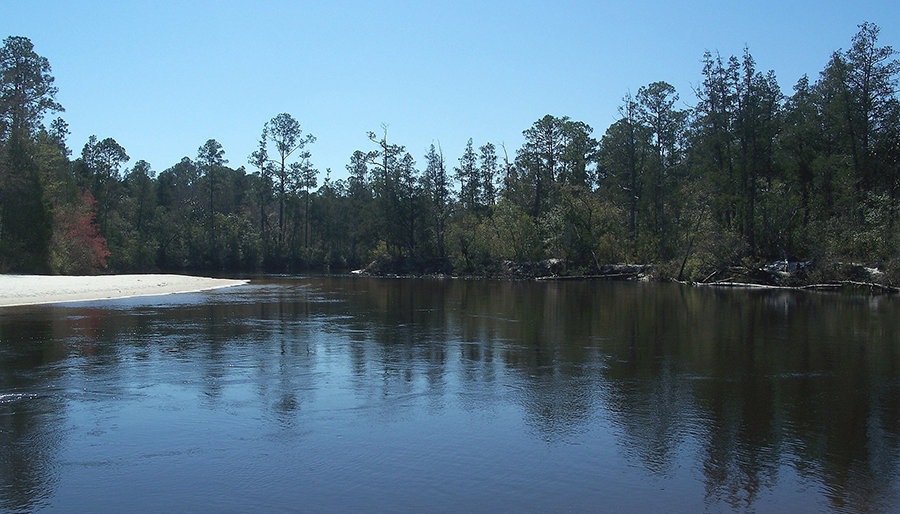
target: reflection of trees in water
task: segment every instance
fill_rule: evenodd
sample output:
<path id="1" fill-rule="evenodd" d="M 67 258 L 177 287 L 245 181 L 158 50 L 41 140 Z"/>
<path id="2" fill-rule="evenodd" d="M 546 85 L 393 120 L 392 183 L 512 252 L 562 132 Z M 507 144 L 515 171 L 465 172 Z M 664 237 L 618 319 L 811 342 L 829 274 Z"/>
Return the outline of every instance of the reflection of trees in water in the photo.
<path id="1" fill-rule="evenodd" d="M 59 398 L 30 396 L 15 398 L 7 397 L 0 401 L 0 486 L 0 510 L 8 509 L 13 512 L 37 510 L 43 501 L 51 498 L 56 479 L 53 472 L 58 460 L 58 453 L 63 443 L 62 433 L 64 404 Z"/>
<path id="2" fill-rule="evenodd" d="M 491 409 L 501 394 L 525 408 L 528 423 L 547 438 L 552 439 L 578 431 L 596 409 L 596 384 L 584 370 L 586 360 L 594 360 L 579 327 L 562 319 L 569 306 L 556 296 L 559 292 L 551 288 L 548 296 L 533 293 L 535 284 L 510 282 L 438 281 L 373 281 L 361 280 L 342 287 L 364 289 L 366 294 L 349 294 L 355 315 L 347 327 L 351 341 L 350 356 L 358 394 L 386 398 L 424 393 L 434 406 L 447 401 L 449 372 L 458 383 L 456 399 L 464 410 Z M 382 407 L 387 411 L 414 406 L 410 402 L 382 402 Z M 501 365 L 515 379 L 500 385 L 497 377 L 504 372 Z M 372 386 L 380 381 L 380 387 L 375 393 Z"/>
<path id="3" fill-rule="evenodd" d="M 201 364 L 200 374 L 205 398 L 213 407 L 222 400 L 223 390 L 236 365 L 241 369 L 251 370 L 250 375 L 258 400 L 266 406 L 263 410 L 271 415 L 283 429 L 297 426 L 303 405 L 312 400 L 317 387 L 316 368 L 318 356 L 316 340 L 321 324 L 313 318 L 314 310 L 311 306 L 318 298 L 305 288 L 301 288 L 292 296 L 280 299 L 276 302 L 251 303 L 239 307 L 214 305 L 205 306 L 207 312 L 197 318 L 204 323 L 201 355 L 191 360 Z"/>
<path id="4" fill-rule="evenodd" d="M 385 288 L 373 296 L 358 296 L 372 322 L 363 329 L 384 355 L 355 359 L 357 366 L 405 367 L 407 386 L 426 368 L 431 349 L 455 341 L 459 346 L 458 380 L 476 390 L 483 385 L 523 406 L 528 424 L 549 440 L 564 439 L 591 426 L 598 415 L 607 415 L 620 431 L 625 455 L 637 458 L 648 471 L 665 476 L 677 468 L 685 453 L 697 455 L 694 464 L 703 475 L 709 500 L 740 508 L 752 506 L 764 491 L 776 485 L 785 466 L 793 467 L 800 479 L 821 483 L 834 507 L 876 511 L 895 500 L 892 485 L 898 477 L 900 419 L 897 323 L 892 317 L 894 304 L 869 299 L 811 294 L 705 290 L 662 285 L 576 283 L 360 281 L 360 288 Z M 453 363 L 437 364 L 443 370 Z"/>
<path id="5" fill-rule="evenodd" d="M 108 310 L 87 305 L 76 307 L 43 306 L 8 310 L 0 320 L 0 506 L 15 511 L 30 511 L 51 496 L 60 451 L 65 445 L 67 419 L 64 411 L 68 400 L 74 397 L 90 399 L 127 397 L 121 385 L 125 382 L 123 362 L 129 359 L 138 361 L 148 358 L 149 344 L 139 336 L 147 327 L 148 320 L 142 316 L 110 315 Z M 93 401 L 82 404 L 88 409 L 94 408 Z"/>
<path id="6" fill-rule="evenodd" d="M 868 304 L 855 306 L 846 299 L 811 295 L 762 295 L 682 290 L 679 295 L 658 294 L 635 302 L 621 312 L 620 319 L 634 319 L 640 348 L 622 343 L 624 337 L 613 337 L 610 372 L 606 374 L 613 397 L 622 399 L 613 410 L 633 431 L 656 423 L 652 417 L 633 419 L 642 401 L 618 380 L 632 373 L 662 382 L 667 375 L 659 364 L 669 362 L 678 367 L 674 383 L 683 393 L 664 403 L 682 402 L 677 409 L 681 430 L 669 430 L 665 433 L 692 432 L 684 420 L 703 420 L 695 437 L 702 446 L 702 465 L 708 496 L 738 508 L 753 504 L 763 489 L 776 485 L 781 466 L 792 465 L 802 477 L 823 483 L 834 506 L 868 509 L 873 505 L 888 505 L 894 499 L 891 484 L 898 477 L 898 399 L 897 339 L 885 312 L 871 311 Z M 652 331 L 653 338 L 642 337 L 640 331 Z M 873 388 L 873 380 L 884 385 Z"/>
<path id="7" fill-rule="evenodd" d="M 637 457 L 650 472 L 665 476 L 675 467 L 679 445 L 684 443 L 690 432 L 691 398 L 685 384 L 674 377 L 670 365 L 663 363 L 660 367 L 659 374 L 653 377 L 621 378 L 607 384 L 607 407 L 612 415 L 614 425 L 622 430 L 622 442 L 627 455 Z M 611 372 L 615 373 L 617 365 L 612 365 Z"/>
<path id="8" fill-rule="evenodd" d="M 649 471 L 665 476 L 675 467 L 678 447 L 692 431 L 692 413 L 695 408 L 689 384 L 684 381 L 677 356 L 670 354 L 667 348 L 671 333 L 678 330 L 677 319 L 669 319 L 676 311 L 672 309 L 677 306 L 654 301 L 655 295 L 637 289 L 624 291 L 614 296 L 604 296 L 592 305 L 600 314 L 607 339 L 603 349 L 610 352 L 609 365 L 600 378 L 605 384 L 608 410 L 615 425 L 621 428 L 626 453 L 635 455 Z"/>
<path id="9" fill-rule="evenodd" d="M 535 285 L 527 283 L 503 283 L 499 295 L 490 295 L 495 302 L 488 306 L 494 320 L 503 320 L 498 327 L 499 337 L 507 342 L 500 353 L 508 373 L 515 377 L 514 385 L 518 391 L 515 399 L 525 411 L 526 423 L 533 427 L 547 440 L 563 439 L 583 431 L 598 408 L 598 391 L 601 384 L 591 378 L 600 362 L 589 344 L 594 327 L 590 319 L 590 313 L 580 309 L 584 299 L 575 291 L 571 291 L 562 284 Z"/>
<path id="10" fill-rule="evenodd" d="M 416 407 L 416 399 L 421 395 L 425 395 L 433 408 L 441 408 L 446 396 L 446 377 L 448 357 L 447 338 L 444 325 L 435 325 L 430 322 L 436 316 L 443 316 L 445 307 L 439 300 L 439 293 L 428 289 L 405 290 L 395 287 L 367 287 L 366 281 L 351 281 L 344 286 L 351 290 L 345 294 L 353 301 L 352 316 L 347 319 L 344 328 L 350 340 L 349 350 L 351 377 L 351 385 L 363 408 L 373 412 L 386 419 L 393 419 Z"/>
<path id="11" fill-rule="evenodd" d="M 64 380 L 76 387 L 88 382 L 116 388 L 136 378 L 149 383 L 161 377 L 140 377 L 142 361 L 165 362 L 173 383 L 193 383 L 202 405 L 216 410 L 226 403 L 229 380 L 244 379 L 271 418 L 288 429 L 303 421 L 303 407 L 328 386 L 327 366 L 343 366 L 362 415 L 391 421 L 426 406 L 439 412 L 451 402 L 468 412 L 489 411 L 507 403 L 521 407 L 525 423 L 546 441 L 567 441 L 608 420 L 616 430 L 623 453 L 649 471 L 665 478 L 680 469 L 687 454 L 704 481 L 708 500 L 740 508 L 751 506 L 783 477 L 785 467 L 793 467 L 800 479 L 819 484 L 833 508 L 866 511 L 891 510 L 900 459 L 900 332 L 895 303 L 866 298 L 708 290 L 638 284 L 320 279 L 232 303 L 118 311 L 83 309 L 44 310 L 42 316 L 11 318 L 0 324 L 1 391 L 37 390 L 56 380 L 45 364 L 71 358 L 80 373 Z M 0 448 L 3 504 L 26 509 L 50 493 L 52 461 L 58 451 L 63 402 L 46 398 L 30 400 L 33 409 L 0 401 Z"/>
<path id="12" fill-rule="evenodd" d="M 58 374 L 52 371 L 53 364 L 64 358 L 67 353 L 52 336 L 53 328 L 45 319 L 27 315 L 20 318 L 13 317 L 0 319 L 0 510 L 27 512 L 37 510 L 43 501 L 51 497 L 56 479 L 53 473 L 62 441 L 62 427 L 64 423 L 64 401 L 58 395 Z"/>

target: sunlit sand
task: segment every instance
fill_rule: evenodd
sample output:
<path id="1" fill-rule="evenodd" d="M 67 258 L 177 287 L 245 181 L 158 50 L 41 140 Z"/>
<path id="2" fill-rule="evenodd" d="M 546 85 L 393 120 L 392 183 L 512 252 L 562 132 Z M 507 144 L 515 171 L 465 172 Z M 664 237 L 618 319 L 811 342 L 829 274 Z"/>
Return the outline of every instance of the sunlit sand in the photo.
<path id="1" fill-rule="evenodd" d="M 201 291 L 245 284 L 246 280 L 221 279 L 169 274 L 137 274 L 131 275 L 77 276 L 0 275 L 0 307 L 125 298 Z"/>

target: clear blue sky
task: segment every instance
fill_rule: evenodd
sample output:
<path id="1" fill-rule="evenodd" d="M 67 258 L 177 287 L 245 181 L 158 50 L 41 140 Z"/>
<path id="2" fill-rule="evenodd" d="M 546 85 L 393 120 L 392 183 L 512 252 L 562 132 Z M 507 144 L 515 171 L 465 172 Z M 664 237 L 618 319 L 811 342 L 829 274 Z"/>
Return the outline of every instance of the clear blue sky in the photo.
<path id="1" fill-rule="evenodd" d="M 125 147 L 132 161 L 146 159 L 158 173 L 185 157 L 196 157 L 198 147 L 212 137 L 222 144 L 232 167 L 245 166 L 266 121 L 285 111 L 319 139 L 310 147 L 313 163 L 321 170 L 331 167 L 335 178 L 343 178 L 352 151 L 374 149 L 365 134 L 387 123 L 389 141 L 406 146 L 421 165 L 428 144 L 440 142 L 446 159 L 454 166 L 470 136 L 476 145 L 505 143 L 511 155 L 522 144 L 522 131 L 543 115 L 567 116 L 591 124 L 598 139 L 615 118 L 623 95 L 653 81 L 666 81 L 675 86 L 685 107 L 693 105 L 704 50 L 739 56 L 746 44 L 762 70 L 773 69 L 785 92 L 805 73 L 814 80 L 834 50 L 848 47 L 859 23 L 870 20 L 881 27 L 880 43 L 900 49 L 900 8 L 895 0 L 849 1 L 614 1 L 327 1 L 92 1 L 0 0 L 0 37 L 19 35 L 30 38 L 39 54 L 49 59 L 70 130 L 69 146 L 77 157 L 89 136 L 112 137 Z"/>

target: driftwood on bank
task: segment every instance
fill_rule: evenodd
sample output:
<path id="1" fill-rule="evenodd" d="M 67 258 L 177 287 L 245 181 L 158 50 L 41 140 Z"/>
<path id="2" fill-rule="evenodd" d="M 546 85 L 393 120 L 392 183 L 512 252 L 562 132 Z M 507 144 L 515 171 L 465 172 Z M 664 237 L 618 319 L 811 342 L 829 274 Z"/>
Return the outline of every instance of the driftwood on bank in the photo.
<path id="1" fill-rule="evenodd" d="M 866 287 L 873 291 L 879 291 L 887 293 L 896 293 L 900 292 L 900 288 L 894 286 L 870 282 L 866 282 L 852 281 L 848 280 L 846 281 L 841 281 L 838 283 L 844 286 Z"/>
<path id="2" fill-rule="evenodd" d="M 796 262 L 784 260 L 772 262 L 760 267 L 732 266 L 726 269 L 715 270 L 702 281 L 689 284 L 700 286 L 762 289 L 831 291 L 850 290 L 872 294 L 889 294 L 900 293 L 900 287 L 895 287 L 878 267 L 856 263 L 834 262 L 820 268 L 811 262 Z M 712 280 L 717 275 L 724 278 Z"/>
<path id="3" fill-rule="evenodd" d="M 797 290 L 837 290 L 851 287 L 864 288 L 868 288 L 872 294 L 877 292 L 884 293 L 900 293 L 900 288 L 893 286 L 870 282 L 865 282 L 846 280 L 798 286 L 773 285 L 742 282 L 721 281 L 711 282 L 680 282 L 687 284 L 696 286 L 719 287 L 747 288 L 760 289 Z"/>
<path id="4" fill-rule="evenodd" d="M 623 280 L 633 280 L 641 278 L 641 273 L 612 273 L 608 274 L 576 275 L 554 276 L 547 276 L 535 277 L 534 280 L 543 281 L 588 280 L 608 280 L 612 281 Z"/>

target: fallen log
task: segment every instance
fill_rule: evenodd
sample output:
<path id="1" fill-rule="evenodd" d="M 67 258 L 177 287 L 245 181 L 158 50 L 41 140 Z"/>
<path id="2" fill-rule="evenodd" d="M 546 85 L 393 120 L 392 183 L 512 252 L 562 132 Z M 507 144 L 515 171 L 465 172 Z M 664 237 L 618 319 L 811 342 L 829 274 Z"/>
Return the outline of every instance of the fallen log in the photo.
<path id="1" fill-rule="evenodd" d="M 686 284 L 698 286 L 743 288 L 787 290 L 837 290 L 845 288 L 849 286 L 869 288 L 873 293 L 877 290 L 886 293 L 900 293 L 900 288 L 871 282 L 865 282 L 844 280 L 846 281 L 841 281 L 825 283 L 812 284 L 801 286 L 786 286 L 724 281 L 710 282 L 695 282 Z"/>

